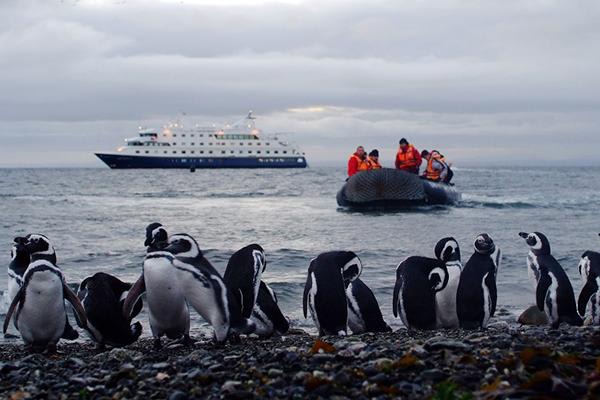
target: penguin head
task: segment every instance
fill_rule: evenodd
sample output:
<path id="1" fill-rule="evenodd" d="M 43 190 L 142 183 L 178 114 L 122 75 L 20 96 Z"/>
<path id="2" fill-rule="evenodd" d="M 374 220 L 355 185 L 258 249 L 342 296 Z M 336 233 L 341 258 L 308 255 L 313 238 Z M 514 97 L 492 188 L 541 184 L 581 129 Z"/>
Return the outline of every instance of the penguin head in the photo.
<path id="1" fill-rule="evenodd" d="M 520 232 L 519 236 L 524 239 L 531 250 L 535 254 L 550 254 L 551 250 L 549 242 L 546 236 L 542 233 L 538 232 L 528 233 L 524 232 Z"/>
<path id="2" fill-rule="evenodd" d="M 342 275 L 345 283 L 349 283 L 359 277 L 362 272 L 362 263 L 358 256 L 354 252 L 348 251 L 340 251 L 338 255 L 339 259 L 339 264 L 342 270 Z"/>
<path id="3" fill-rule="evenodd" d="M 25 245 L 27 241 L 28 240 L 24 237 L 15 237 L 13 240 L 13 244 L 11 248 L 11 260 L 15 260 L 20 253 L 24 253 L 26 252 Z"/>
<path id="4" fill-rule="evenodd" d="M 42 255 L 54 255 L 55 251 L 50 241 L 46 236 L 39 234 L 29 234 L 25 237 L 24 248 L 31 255 L 35 254 Z"/>
<path id="5" fill-rule="evenodd" d="M 474 244 L 475 251 L 478 253 L 488 255 L 492 254 L 497 249 L 491 237 L 487 233 L 483 233 L 476 237 Z"/>
<path id="6" fill-rule="evenodd" d="M 178 257 L 193 258 L 201 257 L 202 253 L 200 249 L 198 244 L 194 238 L 187 234 L 175 234 L 170 237 L 168 242 L 168 246 L 162 250 L 168 252 Z"/>
<path id="7" fill-rule="evenodd" d="M 457 241 L 452 237 L 447 237 L 440 240 L 436 245 L 434 251 L 436 258 L 440 260 L 445 262 L 452 261 L 460 261 L 461 257 L 459 245 Z"/>
<path id="8" fill-rule="evenodd" d="M 166 230 L 163 225 L 157 222 L 149 224 L 146 228 L 146 237 L 144 245 L 154 250 L 158 250 L 162 249 L 168 245 L 168 234 Z"/>

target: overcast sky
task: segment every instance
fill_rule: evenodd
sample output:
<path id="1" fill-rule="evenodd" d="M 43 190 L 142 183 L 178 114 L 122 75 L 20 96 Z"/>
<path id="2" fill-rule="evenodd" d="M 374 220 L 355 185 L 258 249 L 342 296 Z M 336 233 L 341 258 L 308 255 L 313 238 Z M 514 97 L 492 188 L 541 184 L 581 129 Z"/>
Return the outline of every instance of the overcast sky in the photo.
<path id="1" fill-rule="evenodd" d="M 380 149 L 384 163 L 391 164 L 400 137 L 406 136 L 420 148 L 440 148 L 456 165 L 569 164 L 600 164 L 600 2 L 596 1 L 346 1 L 234 1 L 36 0 L 1 0 L 0 13 L 0 166 L 101 166 L 92 151 L 114 149 L 140 125 L 159 126 L 185 112 L 187 121 L 211 123 L 239 119 L 250 109 L 255 111 L 258 126 L 265 130 L 295 132 L 288 137 L 301 146 L 312 164 L 342 164 L 357 144 Z"/>

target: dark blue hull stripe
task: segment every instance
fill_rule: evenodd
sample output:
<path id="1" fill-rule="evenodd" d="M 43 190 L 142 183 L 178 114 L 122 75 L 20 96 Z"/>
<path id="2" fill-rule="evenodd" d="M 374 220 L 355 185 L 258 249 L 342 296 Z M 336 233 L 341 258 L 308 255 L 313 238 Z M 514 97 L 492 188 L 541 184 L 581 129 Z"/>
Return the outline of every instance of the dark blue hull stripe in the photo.
<path id="1" fill-rule="evenodd" d="M 96 153 L 96 156 L 111 168 L 117 169 L 134 168 L 184 168 L 188 169 L 193 168 L 298 168 L 307 168 L 306 160 L 303 156 L 295 157 L 264 157 L 260 158 L 256 157 L 223 158 L 213 157 L 165 157 L 143 156 L 136 156 L 112 154 Z"/>

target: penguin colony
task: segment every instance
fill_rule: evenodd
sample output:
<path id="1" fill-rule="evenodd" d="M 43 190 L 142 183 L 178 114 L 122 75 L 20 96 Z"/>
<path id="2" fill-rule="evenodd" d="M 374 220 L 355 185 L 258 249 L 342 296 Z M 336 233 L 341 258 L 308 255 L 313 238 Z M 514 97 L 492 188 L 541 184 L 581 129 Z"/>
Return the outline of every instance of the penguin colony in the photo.
<path id="1" fill-rule="evenodd" d="M 147 226 L 145 244 L 147 251 L 139 278 L 133 283 L 127 283 L 109 274 L 100 272 L 84 279 L 75 294 L 67 285 L 50 239 L 40 233 L 14 239 L 8 271 L 8 296 L 11 301 L 2 329 L 6 336 L 11 320 L 29 351 L 54 353 L 59 339 L 75 340 L 79 335 L 67 319 L 66 302 L 72 306 L 77 325 L 85 331 L 100 349 L 105 346 L 120 347 L 134 343 L 142 334 L 142 324 L 131 321 L 146 307 L 155 348 L 161 348 L 163 336 L 190 345 L 190 308 L 212 326 L 215 343 L 238 342 L 241 335 L 253 333 L 261 337 L 285 334 L 291 326 L 279 307 L 276 294 L 262 279 L 267 263 L 263 248 L 257 244 L 247 246 L 232 254 L 223 277 L 204 256 L 196 240 L 188 234 L 171 234 L 158 222 Z M 434 248 L 434 257 L 410 256 L 398 265 L 393 293 L 393 313 L 409 329 L 429 329 L 452 328 L 475 329 L 485 328 L 496 310 L 497 300 L 496 280 L 502 253 L 490 236 L 484 233 L 476 237 L 471 256 L 463 267 L 459 243 L 452 236 L 441 239 Z M 331 251 L 319 255 L 310 262 L 302 300 L 304 317 L 311 316 L 321 336 L 393 331 L 385 321 L 373 292 L 360 278 L 363 267 L 360 258 L 352 251 Z M 540 232 L 520 232 L 528 248 L 527 269 L 534 288 L 537 307 L 546 314 L 553 329 L 564 323 L 579 326 L 585 322 L 600 325 L 600 252 L 586 251 L 581 258 L 578 269 L 584 283 L 577 302 L 567 274 L 552 255 L 548 238 Z"/>

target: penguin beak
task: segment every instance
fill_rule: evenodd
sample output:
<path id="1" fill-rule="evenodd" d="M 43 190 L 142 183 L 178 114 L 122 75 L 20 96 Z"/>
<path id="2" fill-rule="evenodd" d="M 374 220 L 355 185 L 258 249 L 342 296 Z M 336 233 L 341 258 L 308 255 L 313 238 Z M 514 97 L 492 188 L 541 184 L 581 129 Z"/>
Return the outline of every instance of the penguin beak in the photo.
<path id="1" fill-rule="evenodd" d="M 527 239 L 529 235 L 527 234 L 529 233 L 521 232 L 520 231 L 519 235 L 521 238 L 526 239 Z"/>
<path id="2" fill-rule="evenodd" d="M 150 245 L 152 243 L 152 239 L 150 238 L 146 238 L 145 243 L 144 241 L 144 246 L 146 246 L 146 247 Z"/>

